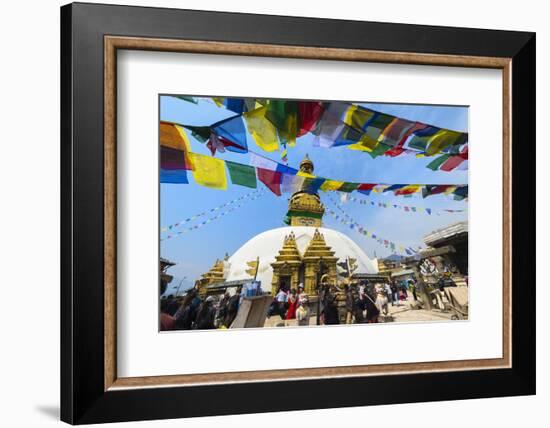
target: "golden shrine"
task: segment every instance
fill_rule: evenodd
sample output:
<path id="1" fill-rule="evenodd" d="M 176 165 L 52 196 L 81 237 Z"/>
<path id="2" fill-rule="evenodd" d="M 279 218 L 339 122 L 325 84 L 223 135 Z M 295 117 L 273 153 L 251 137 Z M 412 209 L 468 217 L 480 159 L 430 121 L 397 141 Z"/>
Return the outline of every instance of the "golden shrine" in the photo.
<path id="1" fill-rule="evenodd" d="M 195 287 L 199 292 L 199 294 L 205 294 L 206 291 L 205 288 L 208 285 L 215 283 L 223 282 L 225 278 L 225 262 L 228 258 L 227 253 L 223 260 L 217 259 L 212 268 L 207 272 L 201 275 L 201 278 L 195 282 Z"/>
<path id="2" fill-rule="evenodd" d="M 326 243 L 323 235 L 316 228 L 314 234 L 302 255 L 297 246 L 294 231 L 284 238 L 283 246 L 275 257 L 276 261 L 270 264 L 273 270 L 272 284 L 271 291 L 274 296 L 280 288 L 286 289 L 297 289 L 301 283 L 307 295 L 317 295 L 317 285 L 322 275 L 328 275 L 328 281 L 335 284 L 337 277 L 337 264 L 338 258 Z M 307 186 L 304 186 L 290 197 L 287 217 L 290 226 L 306 226 L 318 228 L 322 227 L 322 219 L 325 209 L 317 193 L 306 190 Z M 312 175 L 314 168 L 313 162 L 307 156 L 300 164 L 300 171 L 305 175 Z"/>

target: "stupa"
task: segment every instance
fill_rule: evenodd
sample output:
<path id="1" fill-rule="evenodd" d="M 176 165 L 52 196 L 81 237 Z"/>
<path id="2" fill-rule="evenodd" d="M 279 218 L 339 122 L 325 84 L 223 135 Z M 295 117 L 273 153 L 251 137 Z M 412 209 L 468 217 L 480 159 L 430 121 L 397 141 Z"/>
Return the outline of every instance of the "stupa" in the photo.
<path id="1" fill-rule="evenodd" d="M 302 283 L 307 294 L 314 296 L 321 277 L 325 274 L 330 283 L 338 283 L 341 279 L 338 273 L 337 262 L 353 258 L 357 266 L 355 273 L 377 274 L 378 270 L 377 260 L 369 258 L 361 248 L 348 236 L 340 232 L 323 226 L 323 217 L 325 209 L 316 190 L 309 180 L 315 180 L 313 162 L 307 157 L 299 164 L 304 182 L 291 196 L 285 221 L 289 226 L 268 230 L 253 237 L 234 253 L 227 261 L 228 269 L 225 281 L 229 282 L 250 279 L 248 262 L 260 259 L 256 279 L 261 282 L 262 290 L 274 294 L 281 288 L 286 290 L 296 288 Z"/>

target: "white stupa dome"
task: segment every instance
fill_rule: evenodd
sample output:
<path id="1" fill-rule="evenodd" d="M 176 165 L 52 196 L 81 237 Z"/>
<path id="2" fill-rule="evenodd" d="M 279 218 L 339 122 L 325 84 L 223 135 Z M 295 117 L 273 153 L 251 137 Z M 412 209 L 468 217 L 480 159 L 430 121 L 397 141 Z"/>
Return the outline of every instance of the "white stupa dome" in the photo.
<path id="1" fill-rule="evenodd" d="M 227 262 L 228 274 L 225 281 L 250 279 L 250 275 L 245 272 L 248 268 L 247 262 L 254 261 L 258 256 L 260 261 L 258 271 L 257 280 L 261 281 L 262 290 L 267 292 L 271 291 L 271 285 L 273 273 L 271 263 L 275 262 L 275 257 L 283 246 L 284 238 L 294 231 L 297 247 L 302 255 L 305 251 L 307 246 L 313 237 L 316 229 L 324 236 L 326 244 L 335 252 L 335 256 L 342 260 L 348 257 L 356 259 L 358 267 L 355 273 L 363 273 L 374 274 L 378 273 L 377 259 L 370 259 L 354 241 L 344 234 L 335 230 L 321 227 L 293 226 L 269 230 L 256 235 L 247 242 L 230 257 Z"/>

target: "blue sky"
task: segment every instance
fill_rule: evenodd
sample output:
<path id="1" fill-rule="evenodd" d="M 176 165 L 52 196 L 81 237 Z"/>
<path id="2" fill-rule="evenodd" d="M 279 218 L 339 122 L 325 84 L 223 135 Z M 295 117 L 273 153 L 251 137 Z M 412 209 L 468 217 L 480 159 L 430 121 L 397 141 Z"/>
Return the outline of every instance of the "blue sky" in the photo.
<path id="1" fill-rule="evenodd" d="M 176 277 L 170 286 L 177 287 L 183 278 L 182 289 L 191 287 L 199 276 L 210 268 L 217 258 L 222 258 L 227 251 L 230 255 L 251 238 L 262 231 L 282 226 L 288 205 L 288 194 L 277 197 L 258 181 L 258 186 L 265 189 L 257 200 L 243 202 L 243 206 L 198 229 L 160 242 L 160 255 L 176 263 L 168 272 Z M 315 165 L 315 173 L 320 176 L 337 180 L 356 182 L 415 183 L 467 184 L 468 171 L 433 171 L 425 167 L 433 158 L 419 158 L 409 155 L 402 155 L 394 158 L 381 156 L 373 159 L 367 154 L 342 147 L 328 148 L 313 147 L 313 135 L 307 134 L 297 140 L 296 146 L 288 148 L 288 165 L 296 169 L 307 153 Z M 424 213 L 407 213 L 397 209 L 373 207 L 348 201 L 342 208 L 361 225 L 385 239 L 407 246 L 423 246 L 422 237 L 436 229 L 458 221 L 467 220 L 467 212 L 429 216 Z M 189 184 L 160 184 L 160 227 L 167 226 L 249 193 L 254 189 L 230 184 L 229 178 L 227 191 L 210 189 L 196 184 L 189 172 Z M 458 131 L 468 132 L 468 108 L 463 106 L 439 106 L 365 103 L 361 105 L 386 113 Z M 200 100 L 197 105 L 169 96 L 160 96 L 160 119 L 191 125 L 209 125 L 235 114 L 209 101 Z M 366 196 L 354 191 L 351 196 L 374 201 L 433 208 L 434 209 L 467 209 L 467 202 L 454 200 L 449 196 L 435 195 L 424 199 L 418 194 L 412 197 L 394 196 L 390 192 Z M 385 257 L 392 252 L 371 238 L 366 237 L 335 220 L 328 213 L 323 218 L 324 226 L 338 230 L 348 235 L 370 256 Z M 215 154 L 218 158 L 248 164 L 250 155 L 226 152 Z M 280 162 L 280 152 L 267 153 L 257 146 L 248 134 L 249 149 Z M 210 155 L 208 148 L 189 134 L 193 152 Z M 320 196 L 327 207 L 337 211 L 327 195 L 321 192 Z M 210 218 L 212 214 L 185 224 L 180 230 Z M 331 192 L 332 199 L 340 201 L 338 192 Z M 162 239 L 168 233 L 161 233 Z"/>

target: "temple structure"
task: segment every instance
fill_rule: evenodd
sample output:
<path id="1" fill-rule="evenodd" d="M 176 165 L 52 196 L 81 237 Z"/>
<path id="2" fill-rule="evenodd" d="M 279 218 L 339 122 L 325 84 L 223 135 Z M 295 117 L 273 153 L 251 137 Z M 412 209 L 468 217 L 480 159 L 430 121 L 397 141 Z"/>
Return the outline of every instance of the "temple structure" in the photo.
<path id="1" fill-rule="evenodd" d="M 200 294 L 204 294 L 206 291 L 206 286 L 215 283 L 223 282 L 225 277 L 225 263 L 228 257 L 227 254 L 224 260 L 217 259 L 216 261 L 210 270 L 202 275 L 200 279 L 195 282 L 195 288 L 197 288 Z"/>
<path id="2" fill-rule="evenodd" d="M 249 273 L 249 263 L 255 260 L 259 261 L 256 277 L 261 283 L 262 291 L 274 294 L 281 288 L 285 290 L 296 289 L 302 284 L 306 293 L 312 296 L 316 295 L 321 277 L 325 276 L 329 283 L 337 284 L 344 280 L 339 274 L 337 263 L 352 259 L 357 266 L 356 273 L 373 274 L 379 273 L 376 259 L 370 259 L 358 245 L 346 235 L 338 231 L 323 226 L 323 218 L 325 209 L 315 187 L 310 184 L 315 180 L 313 163 L 307 156 L 300 164 L 300 172 L 305 181 L 290 197 L 285 221 L 289 226 L 268 230 L 253 237 L 223 263 L 218 260 L 210 271 L 204 274 L 197 282 L 199 289 L 209 284 L 224 282 L 231 284 L 240 281 L 252 280 Z"/>

